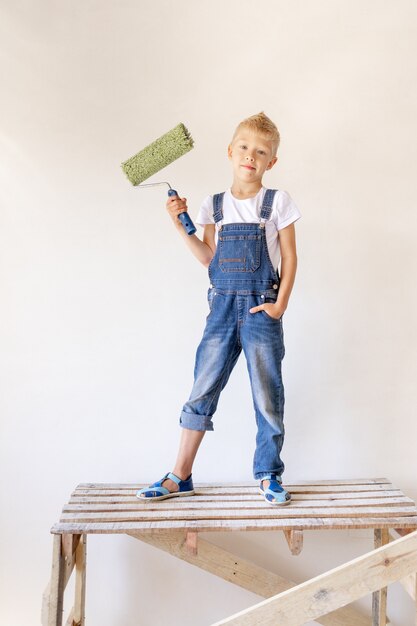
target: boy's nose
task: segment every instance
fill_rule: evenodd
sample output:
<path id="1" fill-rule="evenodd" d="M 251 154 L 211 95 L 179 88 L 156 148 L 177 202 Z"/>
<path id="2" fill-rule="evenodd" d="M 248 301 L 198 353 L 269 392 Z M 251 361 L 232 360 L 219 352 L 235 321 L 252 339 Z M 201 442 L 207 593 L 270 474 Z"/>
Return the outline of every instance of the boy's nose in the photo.
<path id="1" fill-rule="evenodd" d="M 246 159 L 250 161 L 254 161 L 254 160 L 253 156 L 250 155 L 246 155 Z"/>

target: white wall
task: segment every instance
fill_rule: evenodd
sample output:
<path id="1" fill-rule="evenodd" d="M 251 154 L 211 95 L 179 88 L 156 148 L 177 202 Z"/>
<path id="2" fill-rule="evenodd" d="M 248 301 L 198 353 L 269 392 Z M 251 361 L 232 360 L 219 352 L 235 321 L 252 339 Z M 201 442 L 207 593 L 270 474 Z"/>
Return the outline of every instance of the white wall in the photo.
<path id="1" fill-rule="evenodd" d="M 386 476 L 412 497 L 417 497 L 416 414 L 416 211 L 417 5 L 411 0 L 321 0 L 313 2 L 273 0 L 145 1 L 4 0 L 0 6 L 1 86 L 0 110 L 1 182 L 1 494 L 2 623 L 19 626 L 39 623 L 41 594 L 49 578 L 52 545 L 49 530 L 74 486 L 85 481 L 134 482 L 154 481 L 173 466 L 179 433 L 178 415 L 191 387 L 194 353 L 206 316 L 206 274 L 181 243 L 165 211 L 165 189 L 134 190 L 122 174 L 118 164 L 181 121 L 191 129 L 196 148 L 153 179 L 167 180 L 188 198 L 192 216 L 205 195 L 222 190 L 232 181 L 225 148 L 239 119 L 263 110 L 275 120 L 283 135 L 279 163 L 264 182 L 289 191 L 304 214 L 298 225 L 299 270 L 286 321 L 286 480 Z M 207 625 L 256 601 L 256 597 L 126 537 L 89 538 L 87 623 L 102 626 Z M 193 472 L 196 481 L 250 480 L 255 430 L 246 367 L 240 361 L 215 415 L 215 432 L 207 434 Z M 258 533 L 213 535 L 210 539 L 283 575 L 300 580 L 366 551 L 372 544 L 370 533 L 306 533 L 303 555 L 292 558 L 281 536 Z M 388 598 L 393 626 L 409 626 L 413 609 L 400 588 L 394 585 Z"/>

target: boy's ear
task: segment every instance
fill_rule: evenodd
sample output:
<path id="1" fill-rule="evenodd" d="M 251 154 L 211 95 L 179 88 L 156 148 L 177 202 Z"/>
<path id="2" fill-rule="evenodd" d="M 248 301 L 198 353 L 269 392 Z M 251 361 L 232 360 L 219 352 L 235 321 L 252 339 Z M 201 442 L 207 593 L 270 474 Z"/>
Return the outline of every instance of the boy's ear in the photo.
<path id="1" fill-rule="evenodd" d="M 278 160 L 278 158 L 276 155 L 269 163 L 266 169 L 268 170 L 272 168 Z"/>
<path id="2" fill-rule="evenodd" d="M 230 144 L 229 143 L 227 151 L 229 159 L 230 157 L 231 159 L 232 153 L 232 145 Z"/>

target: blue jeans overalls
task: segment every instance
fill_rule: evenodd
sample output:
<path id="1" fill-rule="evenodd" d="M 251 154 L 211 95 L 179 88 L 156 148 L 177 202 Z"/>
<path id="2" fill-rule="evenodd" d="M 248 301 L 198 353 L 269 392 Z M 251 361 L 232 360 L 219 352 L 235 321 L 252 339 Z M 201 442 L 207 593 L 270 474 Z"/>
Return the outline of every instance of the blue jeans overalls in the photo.
<path id="1" fill-rule="evenodd" d="M 257 426 L 256 446 L 253 463 L 253 474 L 256 479 L 268 478 L 274 473 L 279 481 L 284 468 L 280 455 L 284 437 L 283 413 L 284 409 L 284 391 L 281 372 L 281 364 L 285 351 L 283 339 L 282 319 L 274 319 L 264 311 L 251 314 L 248 309 L 261 304 L 276 301 L 279 287 L 279 277 L 271 262 L 267 246 L 264 223 L 270 219 L 275 190 L 266 190 L 259 223 L 231 223 L 222 225 L 223 215 L 223 193 L 214 196 L 214 221 L 219 228 L 216 252 L 209 266 L 210 286 L 208 296 L 210 310 L 201 342 L 197 350 L 194 374 L 194 383 L 189 400 L 184 406 L 180 418 L 180 426 L 194 430 L 213 430 L 212 416 L 216 410 L 219 397 L 243 348 L 249 372 Z"/>

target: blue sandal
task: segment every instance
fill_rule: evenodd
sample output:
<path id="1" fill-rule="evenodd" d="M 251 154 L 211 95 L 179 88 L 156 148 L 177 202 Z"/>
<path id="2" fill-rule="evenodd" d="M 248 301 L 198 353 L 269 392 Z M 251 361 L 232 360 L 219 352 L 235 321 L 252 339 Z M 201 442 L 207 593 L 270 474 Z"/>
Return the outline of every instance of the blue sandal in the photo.
<path id="1" fill-rule="evenodd" d="M 195 493 L 192 480 L 192 473 L 187 479 L 183 480 L 171 473 L 167 473 L 163 478 L 149 486 L 138 491 L 135 497 L 148 501 L 157 501 L 174 497 L 187 496 L 192 495 Z M 162 486 L 163 481 L 168 478 L 177 484 L 179 488 L 178 491 L 170 492 L 167 488 Z"/>
<path id="2" fill-rule="evenodd" d="M 260 483 L 259 492 L 263 495 L 265 500 L 268 504 L 281 506 L 289 504 L 291 500 L 291 495 L 282 487 L 281 483 L 277 480 L 275 476 L 270 477 L 272 478 L 266 477 L 263 478 Z M 267 479 L 271 481 L 268 488 L 264 489 L 263 484 L 263 480 Z"/>

